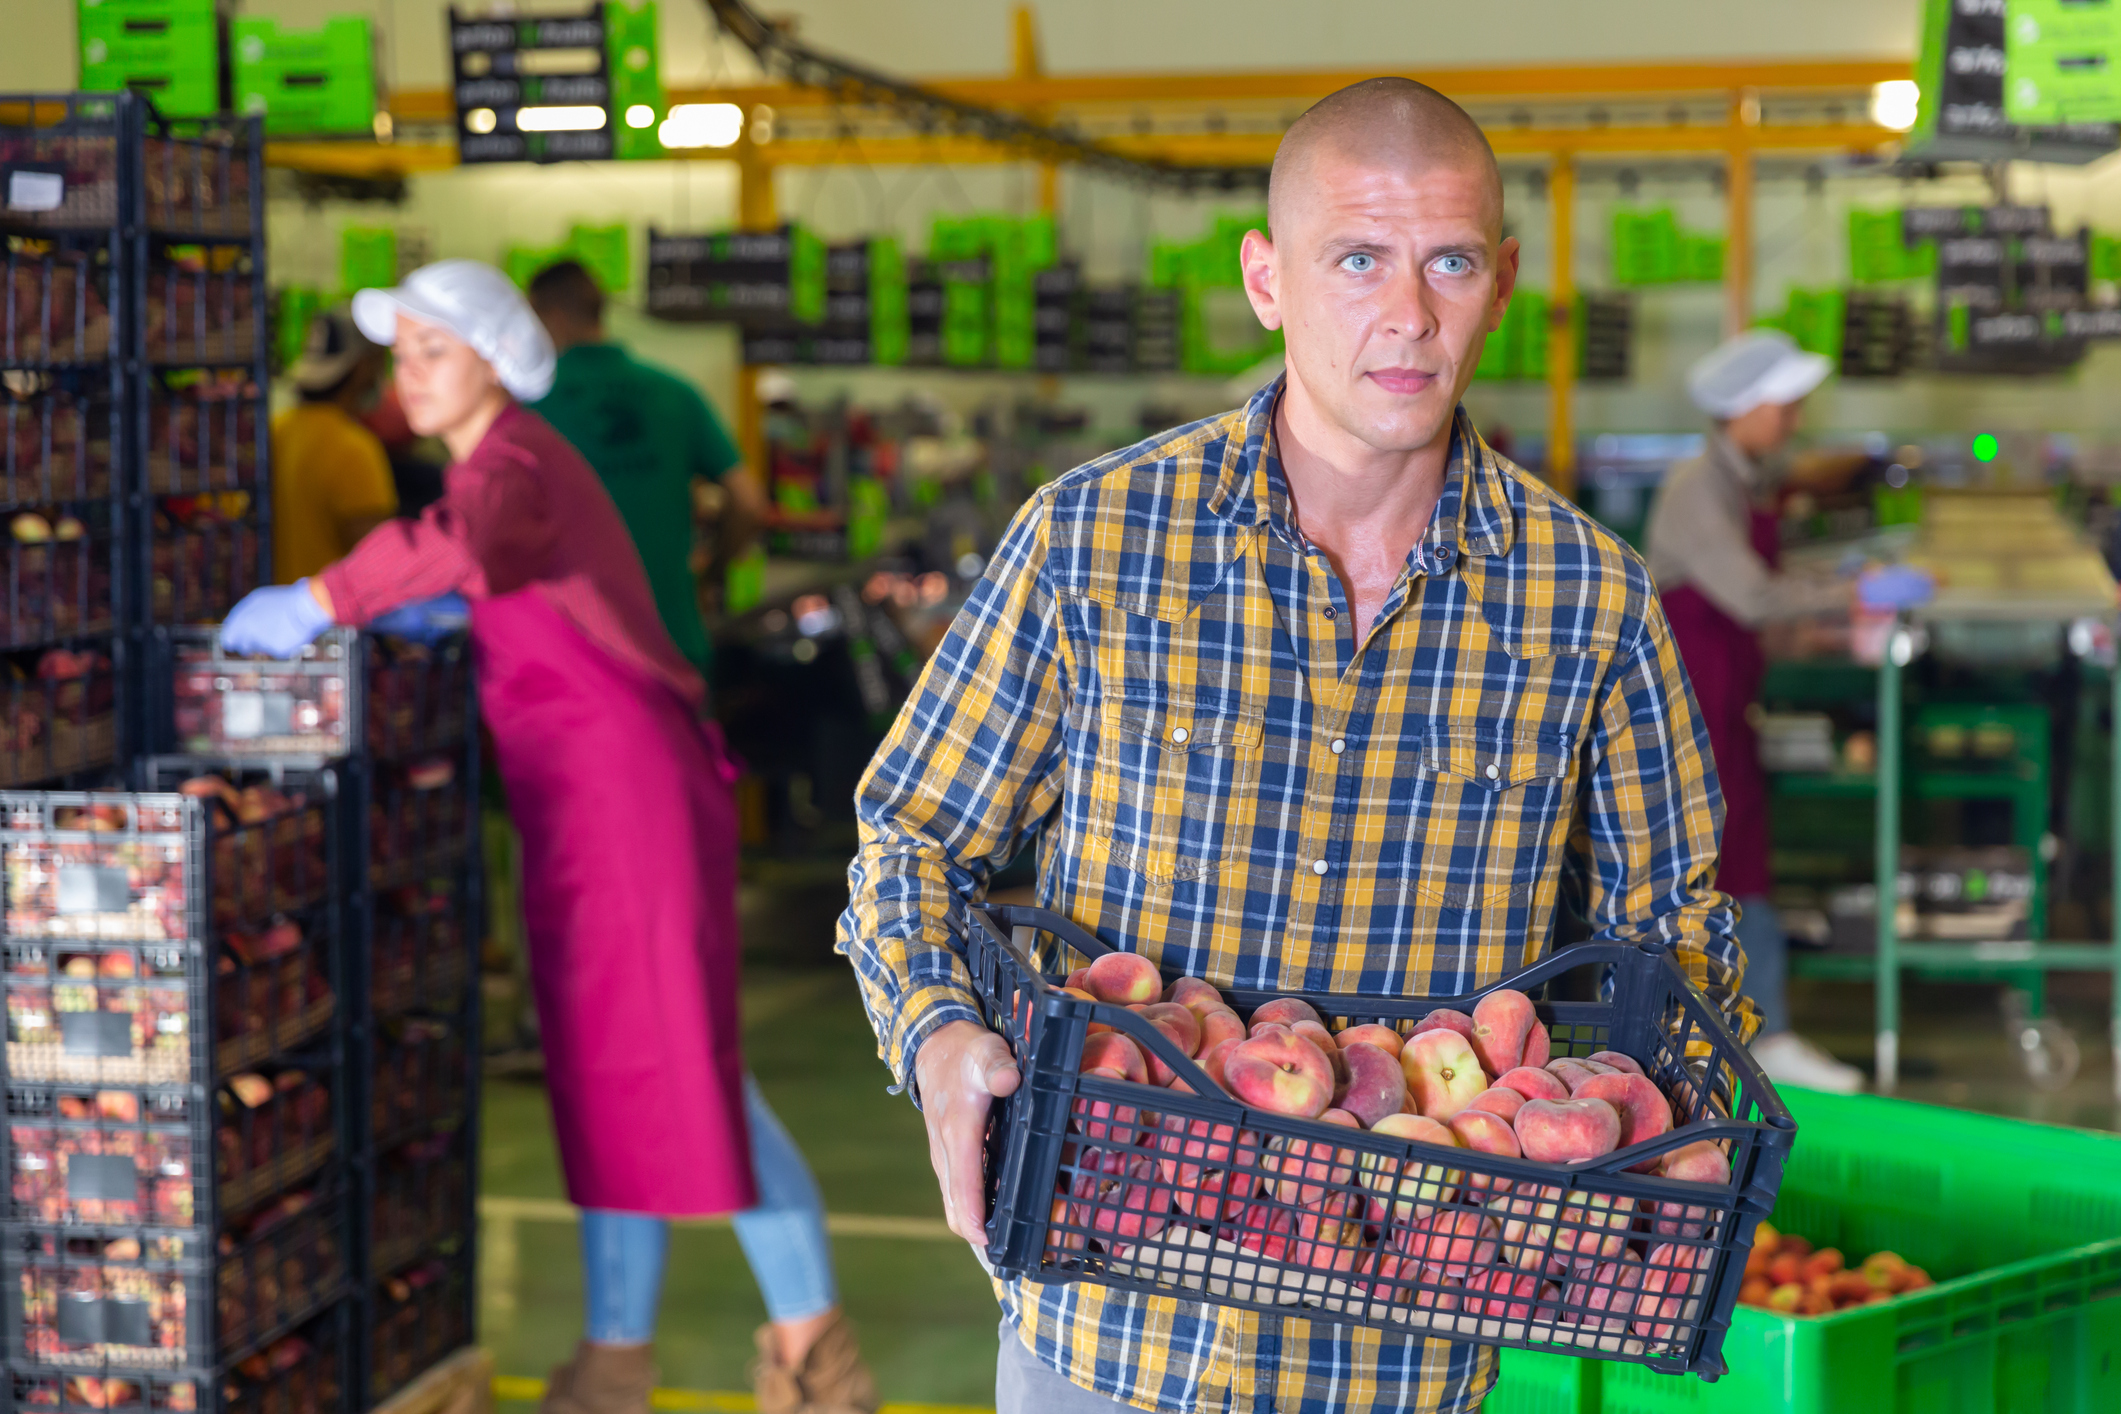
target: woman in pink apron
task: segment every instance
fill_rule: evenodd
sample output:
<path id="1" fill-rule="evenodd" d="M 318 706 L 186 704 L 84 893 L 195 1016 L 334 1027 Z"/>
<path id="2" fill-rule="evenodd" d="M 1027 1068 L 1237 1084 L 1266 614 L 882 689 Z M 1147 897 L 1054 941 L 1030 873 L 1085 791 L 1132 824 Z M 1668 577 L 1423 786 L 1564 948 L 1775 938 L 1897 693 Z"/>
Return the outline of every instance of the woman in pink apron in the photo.
<path id="1" fill-rule="evenodd" d="M 570 1199 L 582 1209 L 587 1330 L 573 1360 L 554 1371 L 544 1406 L 554 1414 L 646 1414 L 653 1373 L 649 1352 L 671 1217 L 731 1213 L 773 1319 L 759 1331 L 758 1406 L 771 1414 L 869 1414 L 877 1396 L 838 1308 L 820 1198 L 807 1166 L 743 1070 L 737 1009 L 736 828 L 729 763 L 716 728 L 699 720 L 705 687 L 665 634 L 629 533 L 596 475 L 547 423 L 518 405 L 550 387 L 555 355 L 541 323 L 503 274 L 475 261 L 447 261 L 415 271 L 400 288 L 359 292 L 354 316 L 368 338 L 396 349 L 396 388 L 413 429 L 444 441 L 453 457 L 444 496 L 417 519 L 385 523 L 315 578 L 250 594 L 223 624 L 223 647 L 286 657 L 331 624 L 364 625 L 401 606 L 453 592 L 468 599 L 482 712 L 523 847 L 523 901 L 554 1122 Z"/>
<path id="2" fill-rule="evenodd" d="M 1768 793 L 1752 720 L 1766 667 L 1756 629 L 1769 620 L 1847 609 L 1848 589 L 1793 580 L 1778 573 L 1777 516 L 1764 501 L 1771 487 L 1766 463 L 1784 450 L 1795 431 L 1805 397 L 1822 383 L 1832 367 L 1825 358 L 1801 351 L 1785 334 L 1756 330 L 1731 339 L 1696 365 L 1688 380 L 1695 403 L 1718 421 L 1701 454 L 1671 467 L 1647 527 L 1646 557 L 1710 740 L 1725 813 L 1716 885 L 1740 901 L 1739 936 L 1747 957 L 1746 992 L 1762 1010 L 1762 1030 L 1751 1049 L 1769 1075 L 1779 1081 L 1847 1093 L 1862 1088 L 1861 1074 L 1792 1032 L 1786 993 L 1788 940 L 1767 897 L 1771 886 Z"/>

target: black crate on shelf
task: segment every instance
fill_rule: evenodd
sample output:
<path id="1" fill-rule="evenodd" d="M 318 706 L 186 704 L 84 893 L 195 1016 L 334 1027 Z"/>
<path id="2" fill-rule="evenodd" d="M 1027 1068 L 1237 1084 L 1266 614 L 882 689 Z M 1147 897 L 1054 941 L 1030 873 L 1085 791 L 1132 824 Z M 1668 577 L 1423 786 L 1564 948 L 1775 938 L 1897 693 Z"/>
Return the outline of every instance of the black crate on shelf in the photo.
<path id="1" fill-rule="evenodd" d="M 366 1382 L 359 1408 L 373 1408 L 472 1339 L 473 1279 L 470 1244 L 446 1250 L 382 1279 L 372 1297 L 372 1324 L 366 1342 Z"/>

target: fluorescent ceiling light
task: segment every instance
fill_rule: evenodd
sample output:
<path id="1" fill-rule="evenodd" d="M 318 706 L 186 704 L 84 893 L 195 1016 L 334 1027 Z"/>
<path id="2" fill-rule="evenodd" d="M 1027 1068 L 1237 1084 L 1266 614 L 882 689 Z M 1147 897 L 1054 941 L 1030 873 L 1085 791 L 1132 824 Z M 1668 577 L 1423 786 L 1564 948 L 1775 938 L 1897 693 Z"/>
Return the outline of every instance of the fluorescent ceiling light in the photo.
<path id="1" fill-rule="evenodd" d="M 1920 92 L 1918 84 L 1911 80 L 1894 80 L 1877 83 L 1872 89 L 1870 112 L 1872 120 L 1880 126 L 1905 133 L 1915 126 L 1919 110 Z"/>
<path id="2" fill-rule="evenodd" d="M 682 104 L 673 106 L 658 131 L 659 140 L 665 148 L 724 148 L 734 145 L 743 133 L 744 113 L 738 105 L 726 103 L 705 104 Z"/>
<path id="3" fill-rule="evenodd" d="M 520 108 L 516 115 L 516 127 L 523 132 L 597 131 L 605 126 L 606 114 L 602 107 L 593 105 L 551 105 Z"/>
<path id="4" fill-rule="evenodd" d="M 625 122 L 629 128 L 643 129 L 653 126 L 656 121 L 654 109 L 650 105 L 636 104 L 628 107 L 625 113 Z"/>

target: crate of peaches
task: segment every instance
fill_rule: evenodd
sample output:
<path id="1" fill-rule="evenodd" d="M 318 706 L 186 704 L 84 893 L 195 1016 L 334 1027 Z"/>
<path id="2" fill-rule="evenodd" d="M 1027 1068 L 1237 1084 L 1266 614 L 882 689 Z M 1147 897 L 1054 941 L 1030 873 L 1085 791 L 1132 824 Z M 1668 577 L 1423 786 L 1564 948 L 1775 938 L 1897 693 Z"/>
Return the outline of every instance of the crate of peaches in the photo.
<path id="1" fill-rule="evenodd" d="M 1111 950 L 1065 919 L 1036 909 L 998 908 L 975 914 L 966 959 L 991 1021 L 1018 1055 L 1024 1082 L 990 1119 L 988 1259 L 1000 1273 L 1044 1282 L 1069 1280 L 1377 1329 L 1637 1362 L 1664 1373 L 1722 1374 L 1721 1347 L 1757 1223 L 1772 1207 L 1796 1124 L 1721 1015 L 1662 949 L 1579 944 L 1467 997 L 1421 999 L 1220 989 L 1197 977 L 1167 976 L 1144 955 Z M 1578 968 L 1610 976 L 1609 1001 L 1545 1000 L 1547 983 Z M 1082 965 L 1041 969 L 1073 949 Z"/>

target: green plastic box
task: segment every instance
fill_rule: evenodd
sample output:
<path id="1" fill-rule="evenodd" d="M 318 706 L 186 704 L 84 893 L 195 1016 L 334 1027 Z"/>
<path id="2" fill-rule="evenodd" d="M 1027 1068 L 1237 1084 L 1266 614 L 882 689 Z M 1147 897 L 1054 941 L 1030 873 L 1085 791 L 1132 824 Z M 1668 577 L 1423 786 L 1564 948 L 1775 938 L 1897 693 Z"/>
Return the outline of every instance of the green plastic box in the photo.
<path id="1" fill-rule="evenodd" d="M 283 28 L 270 19 L 240 16 L 231 21 L 230 52 L 234 107 L 239 113 L 264 116 L 266 131 L 272 135 L 369 133 L 378 111 L 370 23 L 365 16 L 341 16 L 327 19 L 321 27 L 305 30 Z"/>
<path id="2" fill-rule="evenodd" d="M 218 32 L 213 0 L 78 0 L 79 86 L 88 91 L 135 89 L 149 94 L 162 114 L 171 117 L 200 117 L 220 112 Z"/>
<path id="3" fill-rule="evenodd" d="M 1514 1350 L 1502 1351 L 1500 1380 L 1483 1414 L 2076 1414 L 2121 1411 L 2121 1136 L 2040 1125 L 1873 1097 L 1842 1097 L 1786 1088 L 1780 1092 L 1799 1122 L 1798 1137 L 1771 1222 L 1820 1246 L 1837 1246 L 1852 1260 L 1889 1248 L 1928 1270 L 1939 1285 L 1884 1304 L 1811 1319 L 1737 1307 L 1722 1350 L 1730 1371 L 1718 1381 L 1658 1375 L 1641 1366 Z"/>

